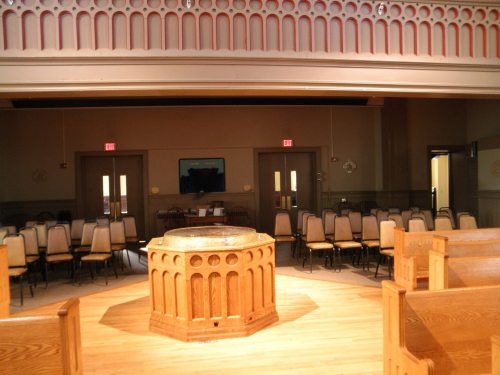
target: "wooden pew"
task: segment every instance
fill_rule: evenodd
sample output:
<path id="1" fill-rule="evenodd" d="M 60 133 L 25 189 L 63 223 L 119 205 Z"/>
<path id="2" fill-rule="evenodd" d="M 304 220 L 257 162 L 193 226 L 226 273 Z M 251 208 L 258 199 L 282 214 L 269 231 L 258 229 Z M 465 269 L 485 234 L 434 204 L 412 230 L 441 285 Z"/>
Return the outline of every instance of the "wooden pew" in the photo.
<path id="1" fill-rule="evenodd" d="M 394 280 L 408 291 L 417 289 L 420 280 L 427 282 L 429 270 L 429 252 L 432 248 L 432 242 L 433 236 L 438 235 L 446 237 L 451 241 L 474 240 L 500 239 L 500 228 L 494 228 L 467 230 L 437 231 L 415 232 L 406 232 L 401 228 L 396 228 L 394 235 Z"/>
<path id="2" fill-rule="evenodd" d="M 433 241 L 433 247 L 429 254 L 429 290 L 437 290 L 450 288 L 476 286 L 496 285 L 500 285 L 500 240 L 456 241 L 452 242 L 447 237 L 439 236 L 434 236 Z"/>
<path id="3" fill-rule="evenodd" d="M 10 292 L 9 287 L 10 289 L 9 283 L 8 268 L 7 245 L 0 245 L 0 319 L 4 318 L 9 316 Z"/>
<path id="4" fill-rule="evenodd" d="M 500 286 L 493 286 L 449 289 L 436 291 L 417 291 L 409 292 L 392 281 L 383 281 L 384 368 L 384 374 L 413 375 L 436 374 L 442 375 L 451 374 L 457 375 L 462 374 L 500 374 L 500 303 Z"/>
<path id="5" fill-rule="evenodd" d="M 23 374 L 52 375 L 68 375 L 83 374 L 82 363 L 79 308 L 79 299 L 73 298 L 52 313 L 34 316 L 12 317 L 0 320 L 0 374 L 12 375 Z"/>

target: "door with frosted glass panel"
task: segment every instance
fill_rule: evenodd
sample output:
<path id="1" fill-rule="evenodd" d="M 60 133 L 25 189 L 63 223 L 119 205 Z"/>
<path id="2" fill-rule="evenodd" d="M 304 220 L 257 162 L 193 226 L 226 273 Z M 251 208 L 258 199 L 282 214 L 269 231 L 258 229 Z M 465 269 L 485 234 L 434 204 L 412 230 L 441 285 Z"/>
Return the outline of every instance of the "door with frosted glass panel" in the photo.
<path id="1" fill-rule="evenodd" d="M 315 153 L 309 152 L 268 152 L 259 154 L 259 224 L 260 222 L 259 230 L 272 235 L 274 231 L 274 217 L 277 210 L 281 209 L 285 209 L 290 212 L 292 223 L 292 227 L 295 228 L 297 217 L 297 210 L 306 208 L 314 210 L 316 206 L 315 201 L 316 182 L 314 173 L 315 157 Z"/>
<path id="2" fill-rule="evenodd" d="M 90 219 L 102 216 L 107 216 L 112 219 L 125 215 L 135 215 L 138 233 L 144 236 L 144 218 L 142 156 L 136 155 L 124 156 L 82 156 L 81 161 L 81 187 L 80 208 L 84 217 Z"/>

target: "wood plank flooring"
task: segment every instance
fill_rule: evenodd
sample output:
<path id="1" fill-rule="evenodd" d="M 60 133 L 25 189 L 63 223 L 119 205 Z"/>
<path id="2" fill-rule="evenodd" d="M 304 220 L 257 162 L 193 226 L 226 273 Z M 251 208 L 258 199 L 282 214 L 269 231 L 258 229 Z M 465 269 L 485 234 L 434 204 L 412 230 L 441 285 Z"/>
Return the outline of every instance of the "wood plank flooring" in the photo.
<path id="1" fill-rule="evenodd" d="M 276 275 L 276 287 L 277 309 L 280 320 L 271 326 L 248 337 L 207 342 L 187 343 L 149 332 L 148 328 L 149 310 L 149 285 L 147 281 L 82 297 L 80 301 L 83 361 L 85 375 L 138 374 L 150 375 L 155 374 L 322 374 L 382 374 L 382 305 L 380 288 L 353 285 Z M 48 307 L 43 307 L 21 313 L 25 315 L 43 312 Z"/>

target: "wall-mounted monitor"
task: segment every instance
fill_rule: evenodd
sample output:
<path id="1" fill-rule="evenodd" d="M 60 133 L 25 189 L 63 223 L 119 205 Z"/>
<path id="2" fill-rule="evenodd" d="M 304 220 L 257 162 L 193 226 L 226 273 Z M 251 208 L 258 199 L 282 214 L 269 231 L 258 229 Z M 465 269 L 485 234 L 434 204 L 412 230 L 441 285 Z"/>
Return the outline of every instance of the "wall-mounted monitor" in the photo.
<path id="1" fill-rule="evenodd" d="M 223 192 L 225 191 L 225 164 L 223 158 L 197 158 L 195 159 L 179 159 L 179 185 L 181 194 L 192 193 Z"/>

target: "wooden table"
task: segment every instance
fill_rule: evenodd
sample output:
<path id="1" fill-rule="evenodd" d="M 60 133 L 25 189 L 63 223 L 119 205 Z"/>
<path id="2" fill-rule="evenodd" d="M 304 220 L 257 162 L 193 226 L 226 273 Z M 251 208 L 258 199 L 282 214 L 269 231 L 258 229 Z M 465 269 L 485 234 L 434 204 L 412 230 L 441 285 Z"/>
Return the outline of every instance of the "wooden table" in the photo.
<path id="1" fill-rule="evenodd" d="M 184 217 L 186 226 L 212 225 L 212 224 L 216 223 L 227 224 L 228 220 L 227 216 L 226 215 L 218 216 L 211 215 L 205 216 L 200 216 L 192 214 L 185 214 Z"/>

